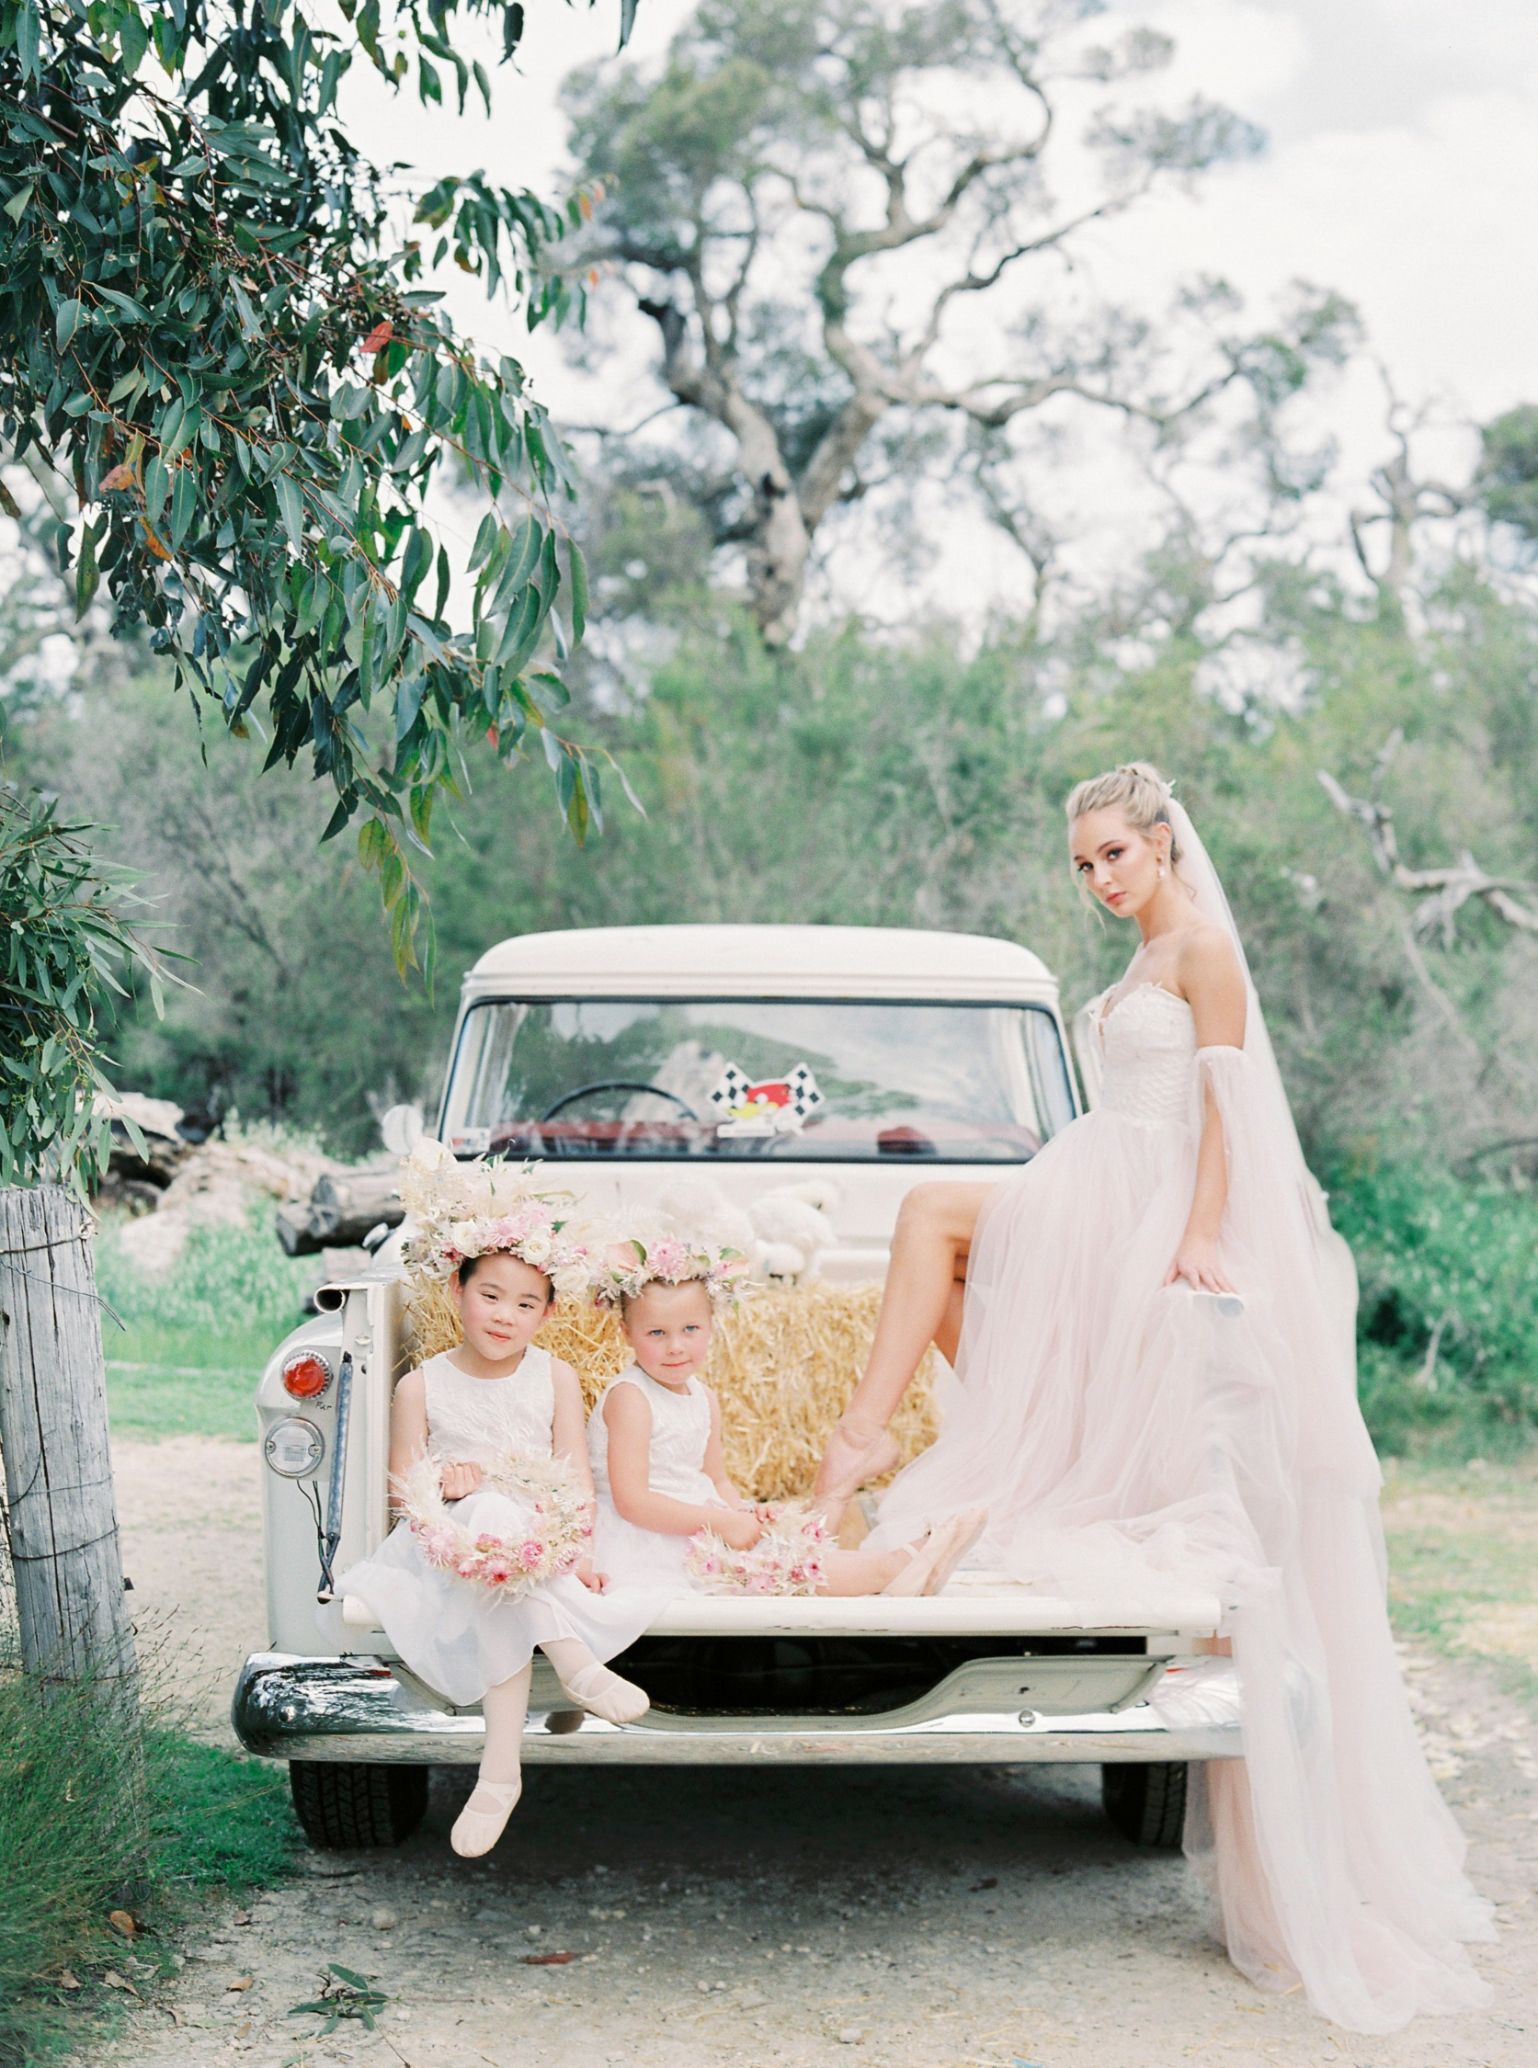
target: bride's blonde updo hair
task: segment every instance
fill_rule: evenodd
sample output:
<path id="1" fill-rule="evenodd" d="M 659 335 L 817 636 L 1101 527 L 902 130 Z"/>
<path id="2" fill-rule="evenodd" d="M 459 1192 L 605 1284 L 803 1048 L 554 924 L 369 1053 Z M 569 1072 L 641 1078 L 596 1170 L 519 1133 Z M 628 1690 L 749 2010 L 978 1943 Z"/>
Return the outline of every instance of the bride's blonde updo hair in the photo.
<path id="1" fill-rule="evenodd" d="M 1078 783 L 1066 801 L 1066 815 L 1070 824 L 1087 813 L 1114 807 L 1121 811 L 1131 826 L 1147 835 L 1158 825 L 1171 826 L 1170 862 L 1177 863 L 1181 857 L 1170 817 L 1171 785 L 1158 769 L 1149 763 L 1133 762 Z"/>

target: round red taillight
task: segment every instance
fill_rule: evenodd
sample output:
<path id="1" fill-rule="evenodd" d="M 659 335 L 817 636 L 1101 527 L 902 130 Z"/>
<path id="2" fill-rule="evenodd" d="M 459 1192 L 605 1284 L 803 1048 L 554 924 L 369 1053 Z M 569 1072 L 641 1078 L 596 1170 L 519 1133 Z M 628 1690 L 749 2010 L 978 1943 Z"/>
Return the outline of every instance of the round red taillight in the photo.
<path id="1" fill-rule="evenodd" d="M 296 1399 L 311 1399 L 320 1396 L 330 1384 L 333 1375 L 327 1359 L 314 1351 L 304 1351 L 290 1356 L 283 1365 L 281 1375 L 285 1390 Z"/>

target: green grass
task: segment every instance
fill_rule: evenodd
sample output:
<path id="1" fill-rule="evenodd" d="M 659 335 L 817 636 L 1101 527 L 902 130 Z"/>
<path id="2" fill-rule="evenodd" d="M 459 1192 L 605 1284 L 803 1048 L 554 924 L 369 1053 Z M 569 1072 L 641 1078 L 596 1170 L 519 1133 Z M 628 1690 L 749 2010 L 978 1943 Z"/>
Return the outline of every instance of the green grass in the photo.
<path id="1" fill-rule="evenodd" d="M 1449 1656 L 1481 1660 L 1516 1697 L 1538 1707 L 1538 1449 L 1512 1461 L 1479 1460 L 1453 1465 L 1415 1461 L 1396 1463 L 1387 1475 L 1383 1514 L 1389 1541 L 1391 1602 L 1396 1630 Z"/>
<path id="2" fill-rule="evenodd" d="M 0 2025 L 0 2068 L 53 2061 L 99 2037 L 121 2011 L 123 1996 L 104 1979 L 112 1971 L 146 1995 L 169 1968 L 170 1939 L 209 1892 L 246 1893 L 281 1879 L 293 1863 L 298 1841 L 284 1771 L 192 1739 L 147 1701 L 138 1731 L 125 1731 L 118 1710 L 91 1687 L 41 1688 L 9 1665 L 0 1665 Z M 112 1911 L 127 1911 L 138 1930 L 127 1939 L 108 1920 Z"/>
<path id="3" fill-rule="evenodd" d="M 244 1225 L 193 1228 L 178 1265 L 162 1276 L 147 1275 L 122 1248 L 122 1221 L 104 1221 L 96 1249 L 98 1288 L 112 1313 L 102 1315 L 112 1433 L 142 1439 L 188 1434 L 255 1440 L 254 1392 L 267 1357 L 300 1318 L 300 1299 L 319 1281 L 319 1260 L 286 1258 L 272 1232 L 270 1207 L 254 1208 Z"/>

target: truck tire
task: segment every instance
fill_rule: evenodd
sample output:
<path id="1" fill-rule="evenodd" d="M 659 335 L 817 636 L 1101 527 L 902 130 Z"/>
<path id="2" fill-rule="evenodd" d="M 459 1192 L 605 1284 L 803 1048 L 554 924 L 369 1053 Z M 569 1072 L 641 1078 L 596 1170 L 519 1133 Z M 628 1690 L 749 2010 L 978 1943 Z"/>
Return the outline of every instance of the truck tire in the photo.
<path id="1" fill-rule="evenodd" d="M 1166 1849 L 1179 1848 L 1182 1839 L 1187 1797 L 1187 1766 L 1183 1763 L 1109 1763 L 1102 1765 L 1102 1803 L 1108 1819 L 1118 1832 L 1137 1846 Z"/>
<path id="2" fill-rule="evenodd" d="M 429 1770 L 424 1766 L 371 1763 L 337 1763 L 294 1760 L 289 1763 L 290 1788 L 298 1820 L 312 1845 L 325 1850 L 391 1847 L 402 1843 L 419 1825 L 427 1807 Z"/>

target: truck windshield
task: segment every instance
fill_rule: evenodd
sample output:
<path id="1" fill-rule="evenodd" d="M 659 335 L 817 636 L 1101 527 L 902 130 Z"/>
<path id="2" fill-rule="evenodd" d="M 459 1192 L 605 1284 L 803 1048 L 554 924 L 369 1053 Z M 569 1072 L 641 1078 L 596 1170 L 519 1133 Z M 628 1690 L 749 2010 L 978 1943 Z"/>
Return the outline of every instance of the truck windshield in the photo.
<path id="1" fill-rule="evenodd" d="M 586 999 L 494 1002 L 473 1006 L 463 1022 L 446 1098 L 442 1136 L 460 1155 L 755 1158 L 844 1162 L 906 1156 L 953 1162 L 1024 1162 L 1074 1114 L 1073 1099 L 1058 1024 L 1044 1007 L 866 1001 Z"/>

